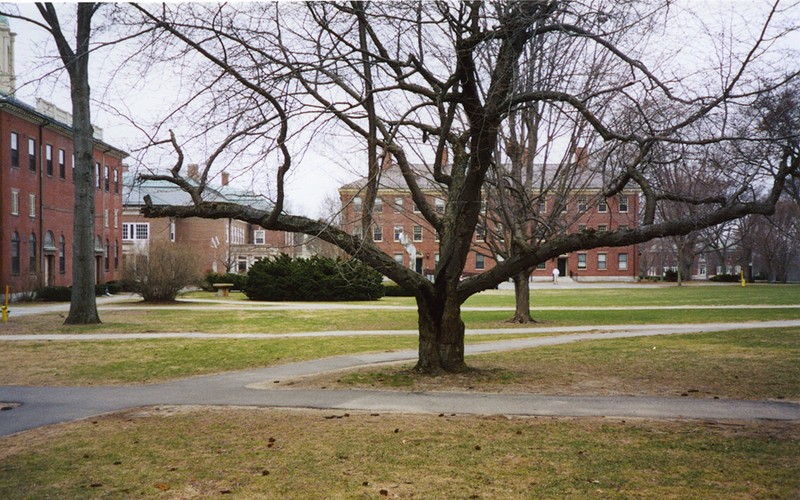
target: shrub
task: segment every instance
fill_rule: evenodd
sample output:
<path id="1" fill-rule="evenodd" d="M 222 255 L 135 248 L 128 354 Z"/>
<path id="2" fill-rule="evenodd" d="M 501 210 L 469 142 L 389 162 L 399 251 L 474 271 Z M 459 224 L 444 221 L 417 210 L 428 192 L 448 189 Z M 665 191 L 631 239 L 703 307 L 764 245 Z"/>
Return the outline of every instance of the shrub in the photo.
<path id="1" fill-rule="evenodd" d="M 71 299 L 71 288 L 63 286 L 45 286 L 38 290 L 37 295 L 38 298 L 43 301 L 64 301 L 69 302 Z"/>
<path id="2" fill-rule="evenodd" d="M 742 278 L 737 274 L 719 274 L 709 278 L 709 281 L 716 282 L 739 282 Z"/>
<path id="3" fill-rule="evenodd" d="M 280 301 L 327 301 L 376 300 L 384 295 L 384 288 L 382 284 L 382 275 L 356 260 L 334 259 L 316 256 L 309 259 L 294 259 L 284 254 L 271 259 L 263 259 L 255 263 L 249 270 L 246 285 L 243 291 L 251 300 Z"/>
<path id="4" fill-rule="evenodd" d="M 125 284 L 133 292 L 141 295 L 146 302 L 168 302 L 173 301 L 182 288 L 198 284 L 201 278 L 196 257 L 193 253 L 170 242 L 151 242 L 148 255 L 136 255 L 127 262 L 125 268 Z"/>
<path id="5" fill-rule="evenodd" d="M 213 284 L 218 283 L 232 283 L 235 290 L 243 290 L 247 281 L 247 275 L 243 274 L 230 273 L 220 274 L 218 273 L 210 272 L 206 274 L 203 288 L 208 291 L 214 291 Z"/>
<path id="6" fill-rule="evenodd" d="M 663 276 L 663 280 L 667 282 L 677 282 L 678 276 L 678 275 L 677 271 L 672 270 L 669 270 L 665 271 Z"/>

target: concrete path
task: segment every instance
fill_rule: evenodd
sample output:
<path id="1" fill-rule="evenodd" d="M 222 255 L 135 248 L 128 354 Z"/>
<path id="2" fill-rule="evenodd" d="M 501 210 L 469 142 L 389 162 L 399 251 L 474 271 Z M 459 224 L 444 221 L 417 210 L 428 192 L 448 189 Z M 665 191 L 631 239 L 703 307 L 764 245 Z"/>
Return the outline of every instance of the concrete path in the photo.
<path id="1" fill-rule="evenodd" d="M 284 389 L 276 383 L 295 378 L 378 364 L 416 360 L 416 351 L 406 350 L 394 352 L 341 356 L 267 368 L 204 376 L 160 384 L 113 387 L 0 387 L 0 402 L 22 404 L 14 409 L 0 412 L 0 435 L 6 435 L 42 426 L 140 406 L 176 404 L 314 408 L 335 410 L 401 412 L 570 416 L 594 416 L 749 420 L 756 419 L 800 421 L 800 403 L 788 402 L 693 399 L 687 398 L 552 396 L 519 394 L 450 393 L 438 392 L 414 393 L 389 391 Z M 626 325 L 618 330 L 607 327 L 580 327 L 584 333 L 489 342 L 466 346 L 467 354 L 526 348 L 579 341 L 751 328 L 800 327 L 800 320 L 741 324 L 725 323 L 693 325 Z M 232 333 L 220 336 L 232 339 Z"/>

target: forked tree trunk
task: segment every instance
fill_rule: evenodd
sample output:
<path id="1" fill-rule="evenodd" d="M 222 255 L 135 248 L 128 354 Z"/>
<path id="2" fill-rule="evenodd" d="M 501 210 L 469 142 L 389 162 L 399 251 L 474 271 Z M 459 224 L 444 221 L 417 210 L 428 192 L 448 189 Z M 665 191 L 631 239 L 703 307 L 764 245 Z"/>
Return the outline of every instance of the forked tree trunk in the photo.
<path id="1" fill-rule="evenodd" d="M 529 269 L 520 272 L 513 276 L 515 291 L 515 315 L 507 322 L 524 324 L 537 322 L 532 317 L 530 313 L 530 297 L 529 280 L 533 269 Z"/>
<path id="2" fill-rule="evenodd" d="M 467 366 L 464 359 L 464 339 L 465 327 L 460 315 L 461 311 L 460 304 L 453 293 L 450 300 L 436 297 L 430 300 L 417 299 L 419 322 L 419 356 L 415 371 L 426 374 L 457 373 L 467 371 Z"/>

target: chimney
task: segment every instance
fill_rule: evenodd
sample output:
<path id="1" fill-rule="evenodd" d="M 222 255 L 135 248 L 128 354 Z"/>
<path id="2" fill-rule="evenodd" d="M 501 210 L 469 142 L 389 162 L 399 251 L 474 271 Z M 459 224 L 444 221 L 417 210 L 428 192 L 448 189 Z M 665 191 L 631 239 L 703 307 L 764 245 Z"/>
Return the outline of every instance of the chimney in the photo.
<path id="1" fill-rule="evenodd" d="M 229 173 L 224 171 L 221 174 L 221 182 L 222 186 L 227 186 L 229 183 Z"/>
<path id="2" fill-rule="evenodd" d="M 199 180 L 199 174 L 198 165 L 196 164 L 189 164 L 187 167 L 187 176 L 191 179 L 195 180 Z"/>
<path id="3" fill-rule="evenodd" d="M 574 160 L 577 165 L 581 167 L 588 167 L 588 152 L 586 147 L 580 146 L 576 146 L 574 149 Z"/>

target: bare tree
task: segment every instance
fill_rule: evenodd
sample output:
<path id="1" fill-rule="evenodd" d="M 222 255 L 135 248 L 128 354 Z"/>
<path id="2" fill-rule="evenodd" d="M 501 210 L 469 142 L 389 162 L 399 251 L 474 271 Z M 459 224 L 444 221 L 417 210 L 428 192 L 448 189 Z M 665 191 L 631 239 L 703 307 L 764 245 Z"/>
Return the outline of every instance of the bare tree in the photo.
<path id="1" fill-rule="evenodd" d="M 147 216 L 236 218 L 270 229 L 303 232 L 332 243 L 415 294 L 419 315 L 419 357 L 416 370 L 427 373 L 464 371 L 464 328 L 460 306 L 468 297 L 559 255 L 583 249 L 632 245 L 652 238 L 686 234 L 752 213 L 771 214 L 788 178 L 797 174 L 798 163 L 770 164 L 754 161 L 727 174 L 740 188 L 702 196 L 664 191 L 653 174 L 659 160 L 658 147 L 679 144 L 701 151 L 710 144 L 728 139 L 727 122 L 738 106 L 750 104 L 758 93 L 747 77 L 751 66 L 757 65 L 775 8 L 766 17 L 761 34 L 748 51 L 727 59 L 721 84 L 713 90 L 677 76 L 678 67 L 664 69 L 662 77 L 644 63 L 646 53 L 614 34 L 671 16 L 665 6 L 538 0 L 494 5 L 481 2 L 447 3 L 311 3 L 305 4 L 136 6 L 146 22 L 157 28 L 175 57 L 190 55 L 205 61 L 187 105 L 203 103 L 210 129 L 227 131 L 209 156 L 198 187 L 186 182 L 183 172 L 183 146 L 175 136 L 169 138 L 177 159 L 168 173 L 145 176 L 173 182 L 192 195 L 192 206 L 160 206 L 149 202 L 142 212 Z M 485 273 L 461 281 L 489 181 L 503 179 L 496 157 L 504 124 L 518 110 L 537 107 L 554 109 L 600 143 L 593 161 L 585 169 L 565 168 L 554 175 L 551 186 L 568 185 L 579 172 L 602 184 L 601 197 L 612 198 L 632 184 L 641 190 L 644 207 L 641 226 L 609 231 L 557 232 L 534 243 L 521 238 L 514 253 Z M 432 282 L 397 263 L 368 240 L 317 220 L 284 213 L 284 177 L 292 164 L 291 141 L 307 141 L 313 128 L 324 124 L 349 133 L 368 147 L 367 178 L 377 183 L 377 151 L 394 159 L 420 213 L 440 236 L 440 259 Z M 241 155 L 250 147 L 265 152 L 261 160 L 276 163 L 272 210 L 204 200 L 204 186 L 216 161 L 224 154 Z M 527 63 L 529 41 L 543 36 L 546 51 L 558 52 L 566 38 L 586 41 L 574 56 L 588 65 L 599 52 L 616 61 L 596 84 L 588 87 L 581 75 L 520 89 L 515 83 L 516 69 Z M 657 219 L 658 207 L 667 202 L 688 204 L 699 208 L 670 220 Z M 423 188 L 423 182 L 433 182 L 446 194 L 443 214 L 436 210 Z M 770 186 L 762 197 L 747 188 L 754 180 Z M 373 206 L 377 190 L 367 188 L 365 206 Z M 765 87 L 778 87 L 786 76 L 766 82 Z M 754 122 L 750 136 L 763 135 Z"/>

